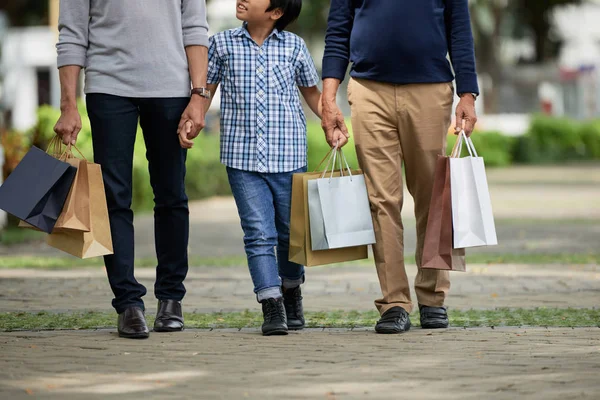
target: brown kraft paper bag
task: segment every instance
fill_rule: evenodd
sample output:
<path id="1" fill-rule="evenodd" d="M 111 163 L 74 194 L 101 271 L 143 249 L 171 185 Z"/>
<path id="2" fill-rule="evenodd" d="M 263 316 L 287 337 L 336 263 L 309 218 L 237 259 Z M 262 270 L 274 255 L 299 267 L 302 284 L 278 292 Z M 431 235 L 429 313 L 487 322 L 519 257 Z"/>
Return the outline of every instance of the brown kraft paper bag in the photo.
<path id="1" fill-rule="evenodd" d="M 102 176 L 101 168 L 99 164 L 85 162 L 80 164 L 80 169 L 85 167 L 88 177 L 90 222 L 90 232 L 67 230 L 61 230 L 53 233 L 47 236 L 47 243 L 51 246 L 75 256 L 83 259 L 113 254 L 113 248 L 104 186 Z"/>
<path id="2" fill-rule="evenodd" d="M 440 155 L 437 160 L 435 170 L 434 181 L 424 245 L 421 268 L 458 271 L 466 271 L 465 258 L 465 249 L 453 249 L 453 238 L 450 177 L 449 157 Z"/>

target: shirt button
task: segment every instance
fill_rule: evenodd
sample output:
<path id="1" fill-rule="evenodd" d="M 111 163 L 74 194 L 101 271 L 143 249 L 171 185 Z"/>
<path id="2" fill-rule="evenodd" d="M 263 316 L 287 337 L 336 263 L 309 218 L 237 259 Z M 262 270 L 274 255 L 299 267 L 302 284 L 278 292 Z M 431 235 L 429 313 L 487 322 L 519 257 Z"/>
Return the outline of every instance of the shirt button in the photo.
<path id="1" fill-rule="evenodd" d="M 257 70 L 258 73 L 262 73 L 263 72 L 263 68 L 261 67 L 260 66 Z"/>
<path id="2" fill-rule="evenodd" d="M 261 48 L 259 51 L 260 56 L 261 55 L 263 54 L 263 50 Z"/>
<path id="3" fill-rule="evenodd" d="M 257 93 L 262 96 L 264 93 L 264 92 L 265 91 L 261 90 Z"/>

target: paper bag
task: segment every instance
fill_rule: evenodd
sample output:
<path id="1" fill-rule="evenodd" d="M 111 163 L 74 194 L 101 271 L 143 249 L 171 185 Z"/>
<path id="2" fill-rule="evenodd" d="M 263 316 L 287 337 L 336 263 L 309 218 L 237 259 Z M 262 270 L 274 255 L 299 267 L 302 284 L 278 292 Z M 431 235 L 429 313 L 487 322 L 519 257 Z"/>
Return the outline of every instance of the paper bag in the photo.
<path id="1" fill-rule="evenodd" d="M 79 168 L 85 168 L 88 176 L 90 223 L 90 232 L 67 230 L 62 230 L 48 235 L 47 239 L 47 243 L 51 246 L 82 259 L 113 254 L 112 240 L 105 192 L 101 169 L 100 165 L 87 162 L 81 162 Z"/>
<path id="2" fill-rule="evenodd" d="M 79 168 L 80 164 L 85 166 L 86 161 L 75 157 L 68 157 L 64 161 L 77 169 L 77 171 L 61 213 L 57 220 L 52 232 L 56 232 L 60 230 L 73 230 L 89 232 L 90 228 L 89 191 L 87 168 Z M 38 229 L 24 221 L 20 221 L 19 227 Z"/>
<path id="3" fill-rule="evenodd" d="M 425 237 L 424 247 L 421 262 L 421 268 L 432 269 L 462 271 L 466 271 L 465 258 L 465 249 L 453 249 L 453 237 L 450 176 L 449 157 L 439 155 L 436 164 L 432 194 Z"/>
<path id="4" fill-rule="evenodd" d="M 331 250 L 323 250 L 313 251 L 311 246 L 308 200 L 308 181 L 322 177 L 322 172 L 309 172 L 294 174 L 293 179 L 291 211 L 289 256 L 289 260 L 296 263 L 308 266 L 315 266 L 364 259 L 368 258 L 368 248 L 366 245 L 335 249 Z M 333 176 L 340 176 L 340 172 L 336 171 Z"/>

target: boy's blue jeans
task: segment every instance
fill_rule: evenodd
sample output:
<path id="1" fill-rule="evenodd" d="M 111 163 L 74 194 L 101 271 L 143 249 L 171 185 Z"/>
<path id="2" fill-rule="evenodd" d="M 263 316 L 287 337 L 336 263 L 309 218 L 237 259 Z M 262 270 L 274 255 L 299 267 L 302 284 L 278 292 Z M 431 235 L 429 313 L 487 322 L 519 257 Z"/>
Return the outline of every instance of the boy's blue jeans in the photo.
<path id="1" fill-rule="evenodd" d="M 237 207 L 244 233 L 245 248 L 250 272 L 256 294 L 259 301 L 271 297 L 280 297 L 282 281 L 291 283 L 295 286 L 304 280 L 304 266 L 288 261 L 290 215 L 292 188 L 292 174 L 306 172 L 306 167 L 294 171 L 283 173 L 261 173 L 227 168 L 228 178 Z M 277 246 L 277 258 L 274 252 Z"/>

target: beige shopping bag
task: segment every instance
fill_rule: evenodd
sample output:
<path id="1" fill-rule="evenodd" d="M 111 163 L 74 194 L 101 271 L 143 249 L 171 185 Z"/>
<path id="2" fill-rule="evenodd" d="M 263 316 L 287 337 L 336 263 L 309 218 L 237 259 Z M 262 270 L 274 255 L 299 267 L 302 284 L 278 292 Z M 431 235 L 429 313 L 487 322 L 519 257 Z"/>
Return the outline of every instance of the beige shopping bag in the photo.
<path id="1" fill-rule="evenodd" d="M 106 255 L 113 254 L 113 250 L 106 198 L 101 169 L 100 165 L 88 162 L 84 162 L 78 167 L 86 169 L 89 192 L 90 228 L 89 232 L 62 229 L 47 236 L 47 243 L 51 246 L 80 258 L 82 259 Z"/>

